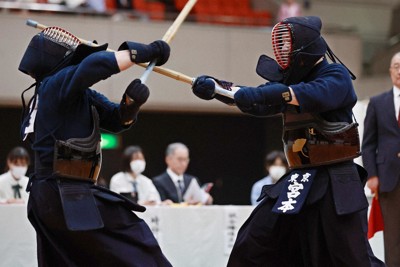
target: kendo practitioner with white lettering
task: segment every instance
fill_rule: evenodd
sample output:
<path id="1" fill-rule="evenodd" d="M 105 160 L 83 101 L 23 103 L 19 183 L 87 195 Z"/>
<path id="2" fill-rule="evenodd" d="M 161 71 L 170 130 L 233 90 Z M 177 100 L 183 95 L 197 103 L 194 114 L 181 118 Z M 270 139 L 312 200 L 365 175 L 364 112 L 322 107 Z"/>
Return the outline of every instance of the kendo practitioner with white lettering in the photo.
<path id="1" fill-rule="evenodd" d="M 95 47 L 81 43 L 71 34 L 57 27 L 48 27 L 32 38 L 19 65 L 19 70 L 33 77 L 36 81 L 34 94 L 29 103 L 30 110 L 25 112 L 21 130 L 23 137 L 31 140 L 35 156 L 35 170 L 30 179 L 30 198 L 28 204 L 28 217 L 37 232 L 37 253 L 39 266 L 168 266 L 172 266 L 165 257 L 147 224 L 132 211 L 144 212 L 144 208 L 115 193 L 95 184 L 101 167 L 100 128 L 114 133 L 129 129 L 136 120 L 141 105 L 145 103 L 149 95 L 149 89 L 137 79 L 128 85 L 119 104 L 111 102 L 103 95 L 89 87 L 138 63 L 156 60 L 158 65 L 164 64 L 168 59 L 170 51 L 168 44 L 162 41 L 156 41 L 148 45 L 128 41 L 123 43 L 117 52 L 106 52 L 107 44 Z"/>
<path id="2" fill-rule="evenodd" d="M 283 140 L 285 152 L 291 170 L 283 176 L 277 184 L 264 187 L 258 200 L 262 200 L 241 228 L 229 259 L 228 266 L 309 267 L 347 266 L 352 267 L 385 266 L 373 255 L 366 236 L 368 203 L 363 188 L 367 174 L 361 167 L 353 163 L 353 158 L 359 156 L 359 143 L 357 123 L 353 122 L 352 108 L 356 104 L 357 98 L 351 80 L 355 76 L 342 64 L 336 63 L 336 57 L 320 34 L 322 24 L 320 18 L 311 16 L 288 18 L 275 25 L 272 31 L 272 44 L 276 60 L 263 55 L 260 58 L 256 69 L 258 74 L 270 82 L 256 87 L 240 86 L 234 95 L 234 100 L 215 94 L 215 83 L 229 90 L 233 84 L 207 76 L 199 76 L 193 86 L 193 93 L 203 99 L 209 100 L 215 98 L 228 104 L 236 105 L 242 112 L 257 116 L 271 116 L 280 114 L 283 119 Z M 325 54 L 331 59 L 332 63 L 328 63 Z"/>

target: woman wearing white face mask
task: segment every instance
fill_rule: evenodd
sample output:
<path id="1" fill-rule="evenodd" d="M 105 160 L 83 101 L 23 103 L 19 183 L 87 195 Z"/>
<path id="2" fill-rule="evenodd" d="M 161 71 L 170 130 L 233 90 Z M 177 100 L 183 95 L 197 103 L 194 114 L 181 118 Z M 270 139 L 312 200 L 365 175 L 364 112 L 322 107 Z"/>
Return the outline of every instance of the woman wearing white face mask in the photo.
<path id="1" fill-rule="evenodd" d="M 275 184 L 286 172 L 288 168 L 287 161 L 285 155 L 282 151 L 273 151 L 266 155 L 265 164 L 265 168 L 268 175 L 255 183 L 252 187 L 251 194 L 251 204 L 256 205 L 258 204 L 257 200 L 261 193 L 262 187 L 265 185 Z"/>
<path id="2" fill-rule="evenodd" d="M 22 147 L 14 147 L 9 153 L 7 157 L 7 161 L 6 172 L 0 176 L 0 203 L 27 203 L 29 195 L 26 191 L 26 189 L 28 182 L 28 177 L 25 176 L 30 162 L 30 157 L 27 151 Z"/>
<path id="3" fill-rule="evenodd" d="M 110 184 L 110 190 L 121 194 L 127 197 L 141 205 L 155 205 L 161 202 L 159 194 L 157 190 L 150 179 L 142 174 L 145 169 L 146 164 L 142 149 L 138 146 L 129 146 L 124 151 L 123 155 L 121 172 L 116 173 L 111 179 Z"/>

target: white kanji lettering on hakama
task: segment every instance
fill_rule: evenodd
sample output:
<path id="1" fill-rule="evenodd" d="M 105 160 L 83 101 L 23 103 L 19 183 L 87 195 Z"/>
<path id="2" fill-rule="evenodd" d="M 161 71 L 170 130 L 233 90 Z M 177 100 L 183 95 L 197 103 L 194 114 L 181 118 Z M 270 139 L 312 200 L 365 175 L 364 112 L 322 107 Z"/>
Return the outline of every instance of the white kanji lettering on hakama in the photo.
<path id="1" fill-rule="evenodd" d="M 284 213 L 289 210 L 293 210 L 295 208 L 294 206 L 297 202 L 295 199 L 299 196 L 300 196 L 301 192 L 300 191 L 304 189 L 304 185 L 302 183 L 306 183 L 310 181 L 309 180 L 308 178 L 312 175 L 310 173 L 306 173 L 302 175 L 301 183 L 299 183 L 296 179 L 300 177 L 298 173 L 294 173 L 294 175 L 293 173 L 288 181 L 290 183 L 288 187 L 288 191 L 287 194 L 288 200 L 284 201 L 281 202 L 282 206 L 278 207 L 278 210 L 280 210 Z"/>

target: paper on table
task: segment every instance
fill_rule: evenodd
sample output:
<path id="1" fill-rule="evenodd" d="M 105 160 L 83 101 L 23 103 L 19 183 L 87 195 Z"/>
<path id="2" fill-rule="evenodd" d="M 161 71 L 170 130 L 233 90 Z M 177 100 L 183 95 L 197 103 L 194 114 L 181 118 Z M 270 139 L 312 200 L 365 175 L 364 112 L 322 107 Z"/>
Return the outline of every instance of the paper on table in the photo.
<path id="1" fill-rule="evenodd" d="M 183 197 L 184 201 L 192 203 L 193 202 L 199 202 L 204 203 L 206 202 L 208 198 L 208 194 L 203 190 L 200 187 L 196 179 L 193 178 L 190 183 Z"/>

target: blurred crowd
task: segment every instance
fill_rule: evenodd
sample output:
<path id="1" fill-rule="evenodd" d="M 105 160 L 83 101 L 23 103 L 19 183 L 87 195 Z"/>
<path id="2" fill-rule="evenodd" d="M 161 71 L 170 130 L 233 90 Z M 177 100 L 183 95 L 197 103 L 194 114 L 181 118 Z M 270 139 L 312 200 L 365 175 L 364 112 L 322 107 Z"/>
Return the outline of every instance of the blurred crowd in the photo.
<path id="1" fill-rule="evenodd" d="M 188 20 L 204 23 L 231 25 L 270 26 L 275 22 L 291 16 L 299 16 L 303 14 L 302 10 L 310 7 L 310 1 L 304 0 L 301 4 L 295 0 L 269 1 L 252 0 L 203 0 L 197 2 L 189 15 Z M 186 0 L 19 0 L 15 1 L 11 0 L 1 0 L 1 2 L 50 4 L 59 6 L 56 11 L 62 11 L 63 6 L 69 12 L 74 11 L 84 13 L 111 15 L 120 20 L 122 13 L 129 14 L 133 17 L 139 17 L 154 20 L 159 20 L 174 19 L 177 15 L 184 7 L 187 2 Z M 49 7 L 43 10 L 49 10 Z"/>

